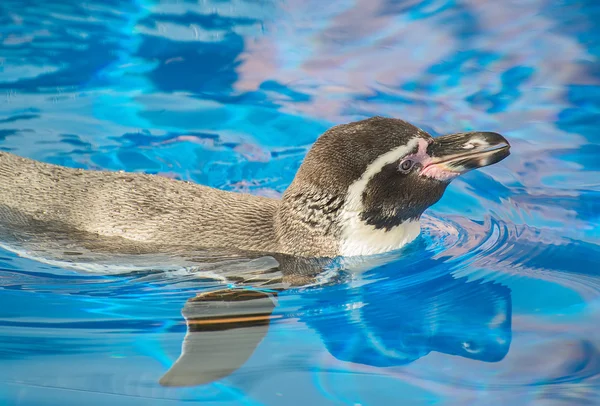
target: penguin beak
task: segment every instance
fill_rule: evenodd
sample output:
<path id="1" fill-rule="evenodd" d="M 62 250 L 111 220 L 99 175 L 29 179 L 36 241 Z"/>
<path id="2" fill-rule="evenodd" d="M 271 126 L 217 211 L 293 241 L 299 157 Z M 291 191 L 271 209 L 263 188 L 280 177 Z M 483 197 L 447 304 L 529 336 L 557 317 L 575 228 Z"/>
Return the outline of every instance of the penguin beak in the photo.
<path id="1" fill-rule="evenodd" d="M 433 142 L 427 147 L 427 153 L 430 158 L 423 166 L 422 175 L 444 180 L 449 180 L 468 171 L 497 163 L 507 157 L 510 153 L 510 144 L 502 135 L 492 132 L 468 132 L 447 135 L 434 138 Z"/>

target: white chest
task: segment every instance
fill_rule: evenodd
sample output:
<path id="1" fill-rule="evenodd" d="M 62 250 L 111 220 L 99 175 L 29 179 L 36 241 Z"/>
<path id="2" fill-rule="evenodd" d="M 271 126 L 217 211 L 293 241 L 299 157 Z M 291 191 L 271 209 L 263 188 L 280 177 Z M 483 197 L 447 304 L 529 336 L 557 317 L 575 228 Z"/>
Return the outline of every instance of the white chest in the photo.
<path id="1" fill-rule="evenodd" d="M 381 229 L 377 229 L 373 226 L 365 223 L 360 219 L 357 213 L 344 213 L 344 224 L 339 251 L 341 256 L 362 256 L 379 254 L 399 249 L 416 239 L 420 233 L 420 223 L 418 220 L 405 222 L 389 230 Z"/>

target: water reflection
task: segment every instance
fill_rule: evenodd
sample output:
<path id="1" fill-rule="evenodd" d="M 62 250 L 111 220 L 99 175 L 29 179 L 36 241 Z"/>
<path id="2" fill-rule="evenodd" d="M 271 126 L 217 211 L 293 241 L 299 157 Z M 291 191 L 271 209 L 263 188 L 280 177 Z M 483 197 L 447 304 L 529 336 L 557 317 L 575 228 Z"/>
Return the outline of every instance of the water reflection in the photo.
<path id="1" fill-rule="evenodd" d="M 168 371 L 160 380 L 160 385 L 171 386 L 188 386 L 205 384 L 226 377 L 244 364 L 252 354 L 267 333 L 275 304 L 272 295 L 265 292 L 246 290 L 227 290 L 198 295 L 196 298 L 190 299 L 182 310 L 182 314 L 185 318 L 188 330 L 182 345 L 181 355 Z"/>
<path id="2" fill-rule="evenodd" d="M 436 279 L 410 287 L 398 288 L 391 284 L 382 287 L 377 284 L 370 284 L 359 290 L 359 307 L 346 314 L 329 315 L 308 322 L 319 330 L 328 349 L 335 357 L 341 360 L 383 367 L 408 364 L 434 351 L 487 362 L 495 362 L 503 359 L 508 352 L 511 340 L 511 304 L 510 289 L 497 283 L 468 282 L 466 278 L 455 279 L 447 274 Z M 342 296 L 352 296 L 345 291 Z M 356 302 L 349 301 L 352 307 Z"/>
<path id="3" fill-rule="evenodd" d="M 97 328 L 110 328 L 125 334 L 131 328 L 137 329 L 131 340 L 138 342 L 165 322 L 158 335 L 171 337 L 169 354 L 144 353 L 144 360 L 161 359 L 163 364 L 150 373 L 145 384 L 160 386 L 163 391 L 175 391 L 174 387 L 194 387 L 199 393 L 227 382 L 248 390 L 262 382 L 267 385 L 275 375 L 310 371 L 327 385 L 341 386 L 339 397 L 354 389 L 352 382 L 335 383 L 352 374 L 394 379 L 398 384 L 427 386 L 434 393 L 489 393 L 481 388 L 497 391 L 503 400 L 520 397 L 530 387 L 544 386 L 546 395 L 553 396 L 557 383 L 565 386 L 559 392 L 592 385 L 598 379 L 597 302 L 600 283 L 591 266 L 600 253 L 595 247 L 548 233 L 492 221 L 480 223 L 457 217 L 442 220 L 426 216 L 422 237 L 400 252 L 362 261 L 342 259 L 316 261 L 278 255 L 250 256 L 246 253 L 207 252 L 186 247 L 154 246 L 68 233 L 59 228 L 19 227 L 6 236 L 7 227 L 0 227 L 3 242 L 10 242 L 12 250 L 38 255 L 36 260 L 58 261 L 61 267 L 107 272 L 130 271 L 134 268 L 146 271 L 111 276 L 101 283 L 98 276 L 67 276 L 45 282 L 45 275 L 18 271 L 22 281 L 15 285 L 15 277 L 7 278 L 6 292 L 49 291 L 57 298 L 78 298 L 76 308 L 100 297 L 110 298 L 102 302 L 111 309 L 108 321 L 89 322 Z M 4 323 L 18 333 L 33 328 L 46 328 L 46 324 L 14 319 Z M 101 363 L 107 372 L 123 376 L 117 361 L 108 357 Z M 101 335 L 107 355 L 120 345 L 107 339 L 110 335 Z M 85 331 L 88 325 L 69 324 L 67 336 Z M 313 340 L 305 345 L 296 330 L 309 330 Z M 563 318 L 570 305 L 573 312 L 589 309 L 574 318 Z M 182 329 L 180 312 L 186 322 L 187 333 L 181 342 Z M 121 313 L 116 320 L 113 309 L 122 306 L 130 309 Z M 566 262 L 577 264 L 578 270 L 564 271 Z M 138 324 L 142 312 L 149 320 Z M 187 271 L 171 273 L 178 267 Z M 32 352 L 24 346 L 23 355 Z"/>
<path id="4" fill-rule="evenodd" d="M 383 367 L 406 365 L 434 351 L 486 362 L 496 362 L 503 359 L 509 351 L 511 340 L 511 295 L 508 287 L 492 282 L 469 282 L 467 278 L 455 278 L 447 274 L 425 279 L 415 269 L 431 269 L 423 262 L 436 261 L 428 259 L 419 262 L 427 267 L 380 273 L 376 270 L 354 276 L 352 282 L 316 287 L 302 292 L 303 305 L 297 312 L 304 315 L 299 319 L 318 332 L 328 352 L 338 360 L 372 366 Z M 172 386 L 199 385 L 223 378 L 238 369 L 247 361 L 266 334 L 271 320 L 286 316 L 276 312 L 276 298 L 284 289 L 257 290 L 251 288 L 222 290 L 201 294 L 188 301 L 182 312 L 186 320 L 188 330 L 182 346 L 181 355 L 160 381 L 161 385 Z M 284 282 L 287 276 L 298 275 L 300 266 L 305 279 L 318 274 L 323 268 L 323 262 L 277 256 Z"/>
<path id="5" fill-rule="evenodd" d="M 436 252 L 421 238 L 402 251 L 371 258 L 310 259 L 271 253 L 257 253 L 209 250 L 177 245 L 140 243 L 113 237 L 103 237 L 31 219 L 0 206 L 0 243 L 6 248 L 39 261 L 85 271 L 128 272 L 136 270 L 154 271 L 182 268 L 228 282 L 233 288 L 205 291 L 188 300 L 181 312 L 188 325 L 180 356 L 159 382 L 166 386 L 190 386 L 204 384 L 227 377 L 246 362 L 267 333 L 271 319 L 285 320 L 293 317 L 275 310 L 279 295 L 295 295 L 302 300 L 296 312 L 301 322 L 318 332 L 327 351 L 341 361 L 378 367 L 402 366 L 413 362 L 434 351 L 485 362 L 495 362 L 503 359 L 509 351 L 511 340 L 511 292 L 505 285 L 488 281 L 470 281 L 465 277 L 453 277 L 444 267 L 446 257 L 436 258 Z"/>

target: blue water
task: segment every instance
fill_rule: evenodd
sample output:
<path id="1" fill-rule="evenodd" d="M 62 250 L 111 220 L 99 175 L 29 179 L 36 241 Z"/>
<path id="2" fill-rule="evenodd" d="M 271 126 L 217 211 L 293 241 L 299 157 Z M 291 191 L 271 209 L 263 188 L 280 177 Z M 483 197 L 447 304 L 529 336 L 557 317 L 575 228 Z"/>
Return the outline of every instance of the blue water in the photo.
<path id="1" fill-rule="evenodd" d="M 2 0 L 0 10 L 0 148 L 27 157 L 72 167 L 153 173 L 231 190 L 277 197 L 287 188 L 311 143 L 329 126 L 375 115 L 401 117 L 437 135 L 473 129 L 500 132 L 510 140 L 513 154 L 501 163 L 468 174 L 453 182 L 440 202 L 426 212 L 423 235 L 394 262 L 370 264 L 362 273 L 347 272 L 342 265 L 329 267 L 319 283 L 287 289 L 278 295 L 269 326 L 249 326 L 224 334 L 195 332 L 187 336 L 200 343 L 179 379 L 195 380 L 222 368 L 231 353 L 242 352 L 248 357 L 216 379 L 179 388 L 159 382 L 179 357 L 187 330 L 184 315 L 198 293 L 237 286 L 239 282 L 210 279 L 201 272 L 174 270 L 112 274 L 84 273 L 0 250 L 0 405 L 170 405 L 188 402 L 231 405 L 600 405 L 600 3 L 594 0 L 485 1 L 481 0 L 367 0 L 324 2 L 315 0 L 89 1 Z M 228 264 L 214 272 L 233 272 Z"/>

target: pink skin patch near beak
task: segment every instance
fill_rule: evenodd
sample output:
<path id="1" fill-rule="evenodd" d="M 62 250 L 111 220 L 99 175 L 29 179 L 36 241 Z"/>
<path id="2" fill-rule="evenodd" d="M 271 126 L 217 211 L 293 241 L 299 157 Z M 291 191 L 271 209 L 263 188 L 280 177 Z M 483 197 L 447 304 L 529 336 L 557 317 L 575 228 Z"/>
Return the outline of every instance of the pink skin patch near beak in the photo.
<path id="1" fill-rule="evenodd" d="M 429 162 L 425 165 L 421 171 L 421 175 L 436 179 L 442 181 L 449 181 L 459 176 L 461 173 L 448 169 L 444 166 L 439 164 L 433 163 L 431 158 L 429 158 Z"/>
<path id="2" fill-rule="evenodd" d="M 459 176 L 460 173 L 446 168 L 442 165 L 436 164 L 432 158 L 426 152 L 429 145 L 434 140 L 428 141 L 424 139 L 420 139 L 418 142 L 418 149 L 417 153 L 405 157 L 405 160 L 408 159 L 412 160 L 421 164 L 423 168 L 421 169 L 420 174 L 421 176 L 425 176 L 442 181 L 449 181 Z"/>

